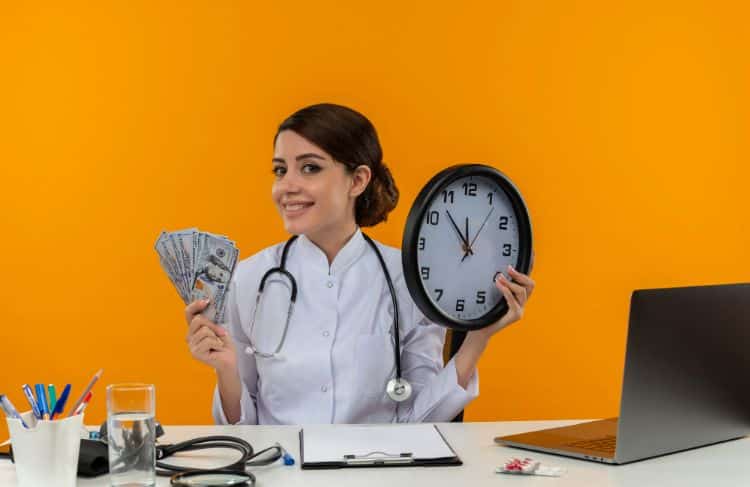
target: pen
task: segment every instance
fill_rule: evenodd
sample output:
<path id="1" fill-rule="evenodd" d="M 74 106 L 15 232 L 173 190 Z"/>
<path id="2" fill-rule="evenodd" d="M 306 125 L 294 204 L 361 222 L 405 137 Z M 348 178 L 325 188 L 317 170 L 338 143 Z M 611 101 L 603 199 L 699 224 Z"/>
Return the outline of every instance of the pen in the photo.
<path id="1" fill-rule="evenodd" d="M 82 403 L 76 409 L 71 415 L 77 415 L 82 413 L 88 404 L 92 396 L 92 392 L 90 391 L 89 391 Z"/>
<path id="2" fill-rule="evenodd" d="M 23 419 L 11 402 L 4 394 L 0 394 L 0 406 L 8 417 L 19 419 L 24 427 L 28 429 L 28 426 Z"/>
<path id="3" fill-rule="evenodd" d="M 56 396 L 56 389 L 54 384 L 49 384 L 48 386 L 49 400 L 49 407 L 50 417 L 54 411 L 56 404 L 57 401 Z"/>
<path id="4" fill-rule="evenodd" d="M 31 389 L 28 384 L 23 384 L 22 389 L 32 409 L 33 414 L 37 420 L 41 420 L 42 416 Z"/>
<path id="5" fill-rule="evenodd" d="M 39 409 L 43 419 L 48 420 L 50 411 L 48 407 L 45 388 L 44 384 L 36 384 L 35 387 L 37 397 L 37 401 Z"/>
<path id="6" fill-rule="evenodd" d="M 100 369 L 92 378 L 80 397 L 76 402 L 71 409 L 71 411 L 68 416 L 73 416 L 78 408 L 84 400 L 96 382 L 100 377 L 104 369 Z"/>
<path id="7" fill-rule="evenodd" d="M 56 403 L 55 408 L 51 416 L 51 419 L 54 419 L 55 416 L 62 414 L 70 392 L 71 388 L 71 384 L 67 384 L 63 390 L 63 391 Z"/>

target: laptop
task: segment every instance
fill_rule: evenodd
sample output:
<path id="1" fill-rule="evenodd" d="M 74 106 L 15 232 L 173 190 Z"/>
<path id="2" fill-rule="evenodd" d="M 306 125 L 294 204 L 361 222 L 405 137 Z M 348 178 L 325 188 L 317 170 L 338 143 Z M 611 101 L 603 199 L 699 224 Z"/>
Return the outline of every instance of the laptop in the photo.
<path id="1" fill-rule="evenodd" d="M 621 464 L 743 437 L 750 432 L 750 283 L 661 289 L 635 290 L 631 297 L 629 324 L 619 418 L 615 418 L 495 438 L 498 444 L 612 464 Z"/>

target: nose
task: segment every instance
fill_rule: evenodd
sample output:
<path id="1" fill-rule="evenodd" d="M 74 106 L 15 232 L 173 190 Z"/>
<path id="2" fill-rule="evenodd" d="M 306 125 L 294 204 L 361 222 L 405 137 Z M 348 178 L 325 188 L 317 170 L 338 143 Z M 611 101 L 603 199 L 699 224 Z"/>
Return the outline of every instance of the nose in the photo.
<path id="1" fill-rule="evenodd" d="M 273 188 L 273 193 L 279 196 L 286 194 L 295 194 L 301 191 L 300 190 L 299 179 L 290 171 L 289 171 L 281 177 L 275 180 Z"/>

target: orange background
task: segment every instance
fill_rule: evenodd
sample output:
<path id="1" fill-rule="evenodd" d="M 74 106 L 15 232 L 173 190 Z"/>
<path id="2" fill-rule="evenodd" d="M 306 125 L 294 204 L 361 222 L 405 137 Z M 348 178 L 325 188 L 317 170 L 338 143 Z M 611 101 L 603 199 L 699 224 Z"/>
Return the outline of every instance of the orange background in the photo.
<path id="1" fill-rule="evenodd" d="M 105 419 L 104 385 L 117 381 L 146 381 L 157 385 L 157 415 L 163 423 L 209 423 L 213 371 L 190 358 L 184 339 L 183 305 L 160 268 L 152 246 L 160 230 L 194 226 L 233 237 L 245 257 L 286 237 L 270 198 L 272 137 L 279 122 L 297 108 L 324 100 L 348 105 L 366 114 L 378 128 L 385 154 L 403 195 L 389 222 L 369 231 L 377 239 L 399 247 L 405 219 L 414 196 L 433 173 L 453 163 L 479 161 L 496 165 L 518 184 L 531 210 L 536 239 L 536 291 L 523 321 L 496 336 L 480 362 L 481 396 L 467 410 L 467 420 L 606 417 L 617 413 L 630 291 L 635 288 L 746 281 L 750 272 L 747 190 L 750 122 L 748 8 L 729 2 L 578 1 L 428 2 L 323 2 L 64 2 L 5 3 L 0 20 L 0 139 L 3 266 L 0 387 L 23 410 L 22 382 L 73 383 L 75 396 L 99 367 L 105 370 L 86 418 L 92 424 Z"/>

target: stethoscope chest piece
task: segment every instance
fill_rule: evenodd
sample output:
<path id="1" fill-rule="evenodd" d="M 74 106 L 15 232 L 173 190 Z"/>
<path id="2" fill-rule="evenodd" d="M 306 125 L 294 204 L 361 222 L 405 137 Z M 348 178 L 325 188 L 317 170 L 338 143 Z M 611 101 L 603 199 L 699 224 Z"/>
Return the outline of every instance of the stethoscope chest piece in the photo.
<path id="1" fill-rule="evenodd" d="M 393 400 L 397 402 L 401 402 L 407 400 L 411 396 L 412 392 L 412 388 L 409 382 L 399 378 L 393 378 L 388 382 L 386 391 L 389 397 Z"/>
<path id="2" fill-rule="evenodd" d="M 228 470 L 217 470 L 215 471 L 191 471 L 179 473 L 173 476 L 170 483 L 173 486 L 190 487 L 241 486 L 251 486 L 255 484 L 255 478 L 251 473 Z"/>

